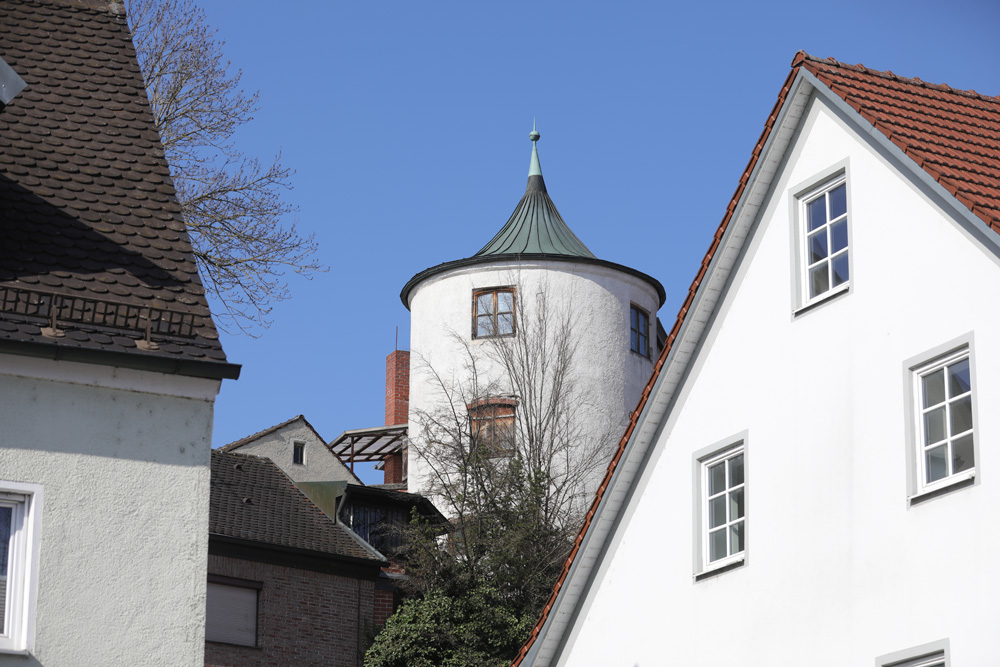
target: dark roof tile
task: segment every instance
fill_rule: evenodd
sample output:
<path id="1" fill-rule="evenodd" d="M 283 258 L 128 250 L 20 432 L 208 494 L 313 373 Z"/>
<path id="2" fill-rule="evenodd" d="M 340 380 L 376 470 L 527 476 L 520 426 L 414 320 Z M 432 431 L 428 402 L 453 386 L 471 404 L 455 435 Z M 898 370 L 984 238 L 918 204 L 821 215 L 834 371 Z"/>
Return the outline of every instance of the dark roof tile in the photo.
<path id="1" fill-rule="evenodd" d="M 273 462 L 266 458 L 215 450 L 211 454 L 211 489 L 209 533 L 268 544 L 312 551 L 335 556 L 367 561 L 376 566 L 383 561 L 363 547 L 348 529 L 332 520 L 309 500 Z"/>
<path id="2" fill-rule="evenodd" d="M 200 280 L 145 92 L 124 14 L 97 0 L 0 0 L 0 53 L 28 85 L 5 109 L 0 121 L 0 292 L 33 289 L 24 299 L 50 299 L 59 294 L 96 300 L 90 308 L 103 307 L 100 300 L 109 299 L 139 307 L 165 304 L 190 324 L 185 331 L 165 329 L 153 337 L 160 350 L 137 349 L 133 339 L 142 336 L 142 330 L 125 329 L 114 335 L 91 336 L 92 322 L 70 320 L 58 323 L 60 328 L 84 333 L 41 342 L 139 354 L 225 361 Z M 30 312 L 3 312 L 8 324 L 0 332 L 0 337 L 27 342 L 38 332 Z"/>

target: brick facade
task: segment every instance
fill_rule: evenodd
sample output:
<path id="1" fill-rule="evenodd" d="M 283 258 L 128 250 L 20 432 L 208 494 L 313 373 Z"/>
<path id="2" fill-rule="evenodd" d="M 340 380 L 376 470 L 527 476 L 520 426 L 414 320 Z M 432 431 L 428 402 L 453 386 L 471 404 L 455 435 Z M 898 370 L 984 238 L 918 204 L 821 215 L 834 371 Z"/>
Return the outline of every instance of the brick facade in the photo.
<path id="1" fill-rule="evenodd" d="M 385 422 L 387 426 L 407 423 L 409 410 L 410 352 L 405 350 L 397 350 L 386 357 L 386 386 L 385 409 Z"/>
<path id="2" fill-rule="evenodd" d="M 375 610 L 376 593 L 374 580 L 318 572 L 210 554 L 208 573 L 264 583 L 258 598 L 258 647 L 246 647 L 206 641 L 205 650 L 205 667 L 308 666 L 356 667 L 361 664 L 362 653 L 373 635 L 375 618 L 379 618 L 384 624 L 384 609 Z"/>
<path id="3" fill-rule="evenodd" d="M 397 350 L 386 357 L 385 426 L 404 424 L 408 423 L 409 401 L 409 386 L 410 352 L 405 350 Z M 402 483 L 406 478 L 404 452 L 395 452 L 385 457 L 384 462 L 384 483 L 389 484 Z"/>

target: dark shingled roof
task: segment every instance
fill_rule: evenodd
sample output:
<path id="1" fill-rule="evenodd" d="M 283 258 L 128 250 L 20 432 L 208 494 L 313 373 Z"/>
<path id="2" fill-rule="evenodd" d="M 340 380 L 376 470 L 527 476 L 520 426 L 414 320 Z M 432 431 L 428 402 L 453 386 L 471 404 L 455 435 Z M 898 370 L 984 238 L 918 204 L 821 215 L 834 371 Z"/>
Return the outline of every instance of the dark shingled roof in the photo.
<path id="1" fill-rule="evenodd" d="M 367 561 L 377 565 L 383 561 L 364 548 L 350 530 L 336 523 L 310 501 L 269 458 L 213 450 L 211 454 L 210 534 L 331 555 L 352 560 Z"/>
<path id="2" fill-rule="evenodd" d="M 27 85 L 0 115 L 0 345 L 7 350 L 45 354 L 87 359 L 218 377 L 236 377 L 239 366 L 227 364 L 210 312 L 152 115 L 121 3 L 94 0 L 0 0 L 0 54 Z"/>

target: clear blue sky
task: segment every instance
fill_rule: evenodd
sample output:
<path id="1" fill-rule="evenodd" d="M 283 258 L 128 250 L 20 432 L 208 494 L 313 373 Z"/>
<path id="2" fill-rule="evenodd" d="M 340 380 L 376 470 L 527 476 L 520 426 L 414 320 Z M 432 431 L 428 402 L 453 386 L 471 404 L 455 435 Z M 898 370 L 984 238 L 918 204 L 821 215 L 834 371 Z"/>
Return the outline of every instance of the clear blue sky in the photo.
<path id="1" fill-rule="evenodd" d="M 259 339 L 223 335 L 229 360 L 244 365 L 241 380 L 224 382 L 216 407 L 215 447 L 303 413 L 327 440 L 346 430 L 383 424 L 385 356 L 393 350 L 397 326 L 400 349 L 408 349 L 410 316 L 397 295 L 408 279 L 426 267 L 475 254 L 505 222 L 523 193 L 529 161 L 531 122 L 537 117 L 540 156 L 548 190 L 567 223 L 597 256 L 645 271 L 665 284 L 667 300 L 659 315 L 668 329 L 725 209 L 797 50 L 1000 96 L 1000 3 L 994 0 L 797 2 L 409 2 L 201 1 L 247 88 L 260 90 L 261 111 L 237 139 L 242 148 L 265 159 L 281 150 L 285 164 L 297 170 L 290 198 L 299 208 L 299 230 L 316 235 L 328 272 L 308 281 L 292 277 L 293 298 L 273 309 L 274 324 Z"/>

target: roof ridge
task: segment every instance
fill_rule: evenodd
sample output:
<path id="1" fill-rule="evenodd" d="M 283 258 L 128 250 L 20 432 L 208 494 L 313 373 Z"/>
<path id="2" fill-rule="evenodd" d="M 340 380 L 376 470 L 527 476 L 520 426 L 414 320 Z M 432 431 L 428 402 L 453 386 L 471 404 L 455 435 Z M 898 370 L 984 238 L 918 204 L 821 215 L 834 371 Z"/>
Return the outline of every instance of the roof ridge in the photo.
<path id="1" fill-rule="evenodd" d="M 258 438 L 276 431 L 294 422 L 299 419 L 303 419 L 308 424 L 308 422 L 302 413 L 285 421 L 267 428 L 229 443 L 221 447 L 216 450 L 228 453 Z"/>
<path id="2" fill-rule="evenodd" d="M 952 93 L 963 96 L 1000 104 L 1000 95 L 992 96 L 966 89 L 954 88 L 944 83 L 934 83 L 925 81 L 917 77 L 906 77 L 895 73 L 890 70 L 879 70 L 860 64 L 852 64 L 839 61 L 831 57 L 825 58 L 817 57 L 800 50 L 792 61 L 792 68 L 805 64 L 807 68 L 809 62 L 826 65 L 831 65 L 836 67 L 895 81 L 907 83 L 924 88 Z"/>

